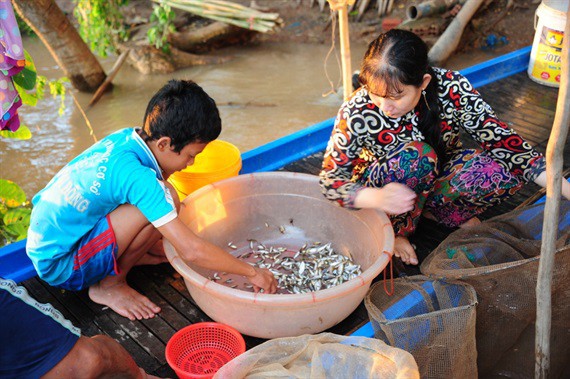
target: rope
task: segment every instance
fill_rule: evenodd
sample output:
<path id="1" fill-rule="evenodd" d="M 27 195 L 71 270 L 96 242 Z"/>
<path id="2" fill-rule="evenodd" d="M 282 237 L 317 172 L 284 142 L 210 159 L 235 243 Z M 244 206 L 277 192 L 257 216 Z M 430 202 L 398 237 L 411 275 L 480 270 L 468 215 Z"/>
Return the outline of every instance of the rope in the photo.
<path id="1" fill-rule="evenodd" d="M 384 251 L 385 254 L 389 255 L 390 276 L 390 283 L 391 287 L 390 291 L 388 291 L 387 286 L 387 277 L 386 279 L 387 266 L 383 271 L 383 279 L 384 289 L 385 293 L 389 296 L 392 296 L 394 293 L 394 282 L 393 269 L 392 254 L 388 252 Z"/>
<path id="2" fill-rule="evenodd" d="M 335 86 L 330 78 L 327 68 L 327 63 L 330 56 L 333 51 L 335 52 L 335 56 L 337 63 L 337 67 L 339 68 L 339 72 L 342 72 L 342 69 L 337 50 L 335 44 L 336 20 L 336 12 L 331 8 L 331 12 L 330 10 L 331 16 L 332 28 L 331 34 L 332 38 L 331 39 L 331 47 L 327 53 L 323 63 L 325 75 L 328 82 L 331 88 L 328 92 L 322 94 L 322 97 L 326 97 L 332 94 L 336 94 L 337 92 L 336 88 L 339 88 L 342 78 L 343 77 L 339 77 L 338 83 L 336 87 Z"/>

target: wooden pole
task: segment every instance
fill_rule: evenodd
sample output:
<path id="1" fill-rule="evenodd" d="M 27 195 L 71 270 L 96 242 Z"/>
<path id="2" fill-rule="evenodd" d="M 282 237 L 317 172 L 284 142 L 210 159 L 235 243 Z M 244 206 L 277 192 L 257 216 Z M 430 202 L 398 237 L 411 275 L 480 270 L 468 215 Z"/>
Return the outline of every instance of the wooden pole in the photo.
<path id="1" fill-rule="evenodd" d="M 343 84 L 343 92 L 344 100 L 347 100 L 352 92 L 352 79 L 351 58 L 349 36 L 348 16 L 347 5 L 345 4 L 338 10 L 339 14 L 339 31 L 340 35 L 341 57 Z"/>
<path id="2" fill-rule="evenodd" d="M 448 58 L 456 49 L 459 44 L 462 35 L 465 28 L 475 13 L 485 0 L 468 0 L 466 2 L 450 24 L 429 51 L 428 58 L 431 65 L 436 66 L 442 66 Z"/>
<path id="3" fill-rule="evenodd" d="M 341 52 L 341 59 L 343 83 L 343 94 L 344 100 L 347 100 L 352 92 L 352 77 L 351 60 L 348 17 L 348 5 L 354 4 L 355 0 L 328 0 L 332 11 L 338 10 L 339 20 L 339 28 Z"/>
<path id="4" fill-rule="evenodd" d="M 555 245 L 557 235 L 561 191 L 564 144 L 567 138 L 570 119 L 570 101 L 569 80 L 570 68 L 569 51 L 570 21 L 567 17 L 564 33 L 561 62 L 561 79 L 556 109 L 555 117 L 546 152 L 547 170 L 546 168 L 547 177 L 546 200 L 542 238 L 541 252 L 538 272 L 536 292 L 537 300 L 537 309 L 535 343 L 535 378 L 540 379 L 549 378 L 550 364 L 551 299 L 552 270 L 554 265 Z M 570 14 L 570 5 L 567 14 Z"/>
<path id="5" fill-rule="evenodd" d="M 88 107 L 91 107 L 96 104 L 103 94 L 111 84 L 113 79 L 117 74 L 123 64 L 129 53 L 131 49 L 127 49 L 123 51 L 115 63 L 109 74 L 105 80 L 97 90 L 88 104 Z"/>

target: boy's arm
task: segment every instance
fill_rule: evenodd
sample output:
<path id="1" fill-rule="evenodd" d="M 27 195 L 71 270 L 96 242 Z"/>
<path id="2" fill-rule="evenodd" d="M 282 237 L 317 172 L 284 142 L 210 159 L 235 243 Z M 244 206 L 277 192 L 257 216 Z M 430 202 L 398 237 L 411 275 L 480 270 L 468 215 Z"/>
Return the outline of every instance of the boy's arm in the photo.
<path id="1" fill-rule="evenodd" d="M 275 293 L 277 289 L 277 282 L 272 273 L 268 270 L 254 267 L 247 263 L 236 258 L 229 253 L 223 250 L 217 246 L 199 237 L 194 233 L 177 217 L 175 219 L 158 228 L 160 232 L 175 248 L 182 259 L 204 268 L 214 270 L 231 273 L 244 276 L 253 284 L 256 291 L 261 288 L 267 293 Z"/>

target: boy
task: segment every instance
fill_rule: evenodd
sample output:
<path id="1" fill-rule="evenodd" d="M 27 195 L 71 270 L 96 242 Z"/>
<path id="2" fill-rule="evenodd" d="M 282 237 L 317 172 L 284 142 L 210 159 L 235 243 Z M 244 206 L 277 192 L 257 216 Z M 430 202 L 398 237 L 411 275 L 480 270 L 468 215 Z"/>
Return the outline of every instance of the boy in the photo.
<path id="1" fill-rule="evenodd" d="M 261 289 L 268 293 L 275 293 L 277 282 L 269 271 L 255 268 L 194 234 L 177 216 L 179 204 L 172 186 L 165 180 L 173 173 L 190 165 L 207 144 L 218 137 L 221 131 L 221 122 L 215 102 L 193 81 L 171 80 L 153 96 L 146 109 L 143 129 L 129 128 L 118 131 L 100 141 L 71 161 L 32 199 L 33 207 L 27 243 L 27 252 L 41 278 L 52 285 L 71 290 L 89 289 L 89 297 L 95 302 L 109 307 L 121 315 L 133 320 L 153 317 L 160 311 L 159 307 L 127 285 L 125 276 L 134 265 L 166 262 L 161 237 L 168 238 L 182 258 L 205 268 L 246 276 L 257 291 Z"/>

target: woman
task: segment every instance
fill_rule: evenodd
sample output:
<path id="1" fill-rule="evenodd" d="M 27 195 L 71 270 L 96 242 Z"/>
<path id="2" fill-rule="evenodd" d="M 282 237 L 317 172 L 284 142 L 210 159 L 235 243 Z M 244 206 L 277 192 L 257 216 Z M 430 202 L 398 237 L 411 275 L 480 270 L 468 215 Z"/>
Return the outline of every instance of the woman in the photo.
<path id="1" fill-rule="evenodd" d="M 491 108 L 465 78 L 457 72 L 428 66 L 428 46 L 412 32 L 394 29 L 381 35 L 369 45 L 360 70 L 359 80 L 362 85 L 342 106 L 338 113 L 325 155 L 320 176 L 323 193 L 329 199 L 346 208 L 378 208 L 390 215 L 396 237 L 394 254 L 408 264 L 419 264 L 416 254 L 408 238 L 414 231 L 421 215 L 450 227 L 463 227 L 480 223 L 476 216 L 492 205 L 514 194 L 526 183 L 532 180 L 544 187 L 546 183 L 545 159 L 503 122 L 499 121 Z M 478 143 L 481 149 L 464 149 L 459 139 L 460 129 Z M 563 180 L 562 194 L 570 200 L 570 184 Z"/>

